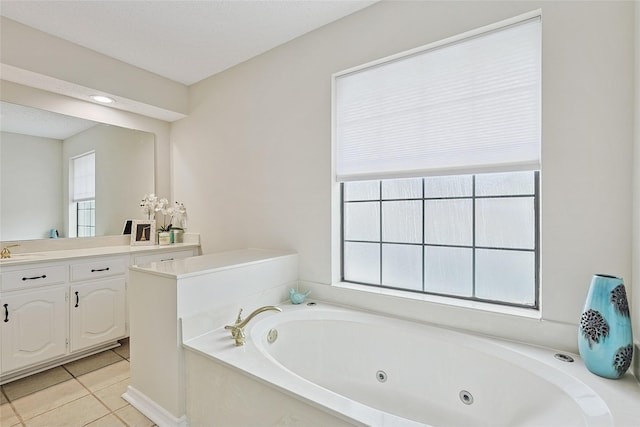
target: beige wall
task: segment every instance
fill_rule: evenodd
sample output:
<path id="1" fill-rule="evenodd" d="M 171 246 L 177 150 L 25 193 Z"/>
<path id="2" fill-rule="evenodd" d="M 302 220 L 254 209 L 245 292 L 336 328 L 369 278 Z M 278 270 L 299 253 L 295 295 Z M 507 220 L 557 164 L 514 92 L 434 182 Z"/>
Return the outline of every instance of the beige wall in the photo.
<path id="1" fill-rule="evenodd" d="M 63 179 L 61 165 L 63 141 L 49 138 L 2 132 L 0 138 L 0 193 L 1 197 L 0 216 L 0 240 L 33 239 L 48 238 L 50 229 L 55 228 L 62 232 L 64 224 L 62 187 Z"/>
<path id="2" fill-rule="evenodd" d="M 542 317 L 569 332 L 554 340 L 575 349 L 575 330 L 592 274 L 607 273 L 622 276 L 630 285 L 631 271 L 631 200 L 633 129 L 633 2 L 473 2 L 382 2 L 311 33 L 192 86 L 189 117 L 172 124 L 172 181 L 175 199 L 184 201 L 190 213 L 190 229 L 201 232 L 204 253 L 242 247 L 291 248 L 300 254 L 300 280 L 324 284 L 332 283 L 332 258 L 331 101 L 331 73 L 540 8 L 543 15 L 542 290 Z M 544 341 L 544 322 L 534 322 L 526 333 L 538 334 L 537 341 Z M 498 320 L 491 331 L 499 334 L 505 320 Z"/>

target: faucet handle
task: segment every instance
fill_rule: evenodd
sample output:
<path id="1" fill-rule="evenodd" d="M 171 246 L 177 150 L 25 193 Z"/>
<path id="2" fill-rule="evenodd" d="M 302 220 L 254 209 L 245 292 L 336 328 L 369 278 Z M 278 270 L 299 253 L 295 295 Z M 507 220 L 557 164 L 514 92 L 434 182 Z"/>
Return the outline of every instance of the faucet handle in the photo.
<path id="1" fill-rule="evenodd" d="M 236 335 L 233 337 L 235 341 L 235 345 L 237 346 L 241 346 L 245 344 L 245 338 L 246 338 L 244 330 L 242 328 L 238 328 Z"/>
<path id="2" fill-rule="evenodd" d="M 232 337 L 235 339 L 237 338 L 239 334 L 243 333 L 242 328 L 238 327 L 242 322 L 242 313 L 243 309 L 241 308 L 233 325 L 226 325 L 224 328 L 227 330 L 231 330 Z"/>
<path id="3" fill-rule="evenodd" d="M 243 328 L 238 326 L 243 322 L 242 313 L 243 309 L 241 308 L 235 321 L 234 325 L 227 325 L 223 328 L 226 330 L 230 330 L 232 337 L 235 341 L 235 346 L 242 346 L 245 341 L 245 334 Z"/>
<path id="4" fill-rule="evenodd" d="M 243 309 L 241 307 L 240 309 L 236 319 L 235 324 L 237 325 L 241 323 L 243 319 L 242 318 L 242 313 Z"/>

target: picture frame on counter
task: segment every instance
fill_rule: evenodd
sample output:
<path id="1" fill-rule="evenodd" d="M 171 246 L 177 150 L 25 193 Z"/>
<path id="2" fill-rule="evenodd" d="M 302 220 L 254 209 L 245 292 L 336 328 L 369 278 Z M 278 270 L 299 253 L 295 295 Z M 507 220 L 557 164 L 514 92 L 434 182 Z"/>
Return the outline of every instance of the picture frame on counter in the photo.
<path id="1" fill-rule="evenodd" d="M 131 246 L 150 246 L 156 244 L 155 240 L 156 230 L 156 220 L 133 220 L 131 234 Z"/>

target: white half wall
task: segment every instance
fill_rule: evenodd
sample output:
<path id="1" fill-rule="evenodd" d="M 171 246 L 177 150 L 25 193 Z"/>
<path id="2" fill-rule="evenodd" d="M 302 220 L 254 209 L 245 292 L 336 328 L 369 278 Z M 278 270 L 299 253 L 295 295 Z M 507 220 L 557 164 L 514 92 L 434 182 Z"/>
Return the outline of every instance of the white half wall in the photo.
<path id="1" fill-rule="evenodd" d="M 172 183 L 176 197 L 190 209 L 189 227 L 202 233 L 203 253 L 246 247 L 282 248 L 300 253 L 300 280 L 329 285 L 332 281 L 332 195 L 335 189 L 331 176 L 331 75 L 335 72 L 541 8 L 543 26 L 542 161 L 542 319 L 566 326 L 572 332 L 561 337 L 567 348 L 577 348 L 575 330 L 593 273 L 620 275 L 631 288 L 632 159 L 634 126 L 634 6 L 633 2 L 444 2 L 382 1 L 190 87 L 190 116 L 172 124 Z M 503 322 L 495 321 L 490 328 L 499 335 Z"/>

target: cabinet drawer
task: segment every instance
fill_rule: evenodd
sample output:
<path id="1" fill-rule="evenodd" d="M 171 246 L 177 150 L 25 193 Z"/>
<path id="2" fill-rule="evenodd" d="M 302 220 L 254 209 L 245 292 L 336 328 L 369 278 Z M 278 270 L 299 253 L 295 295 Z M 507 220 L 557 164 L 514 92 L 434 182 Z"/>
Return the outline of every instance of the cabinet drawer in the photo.
<path id="1" fill-rule="evenodd" d="M 3 291 L 7 291 L 34 288 L 44 286 L 65 283 L 67 279 L 67 272 L 65 264 L 58 266 L 50 266 L 27 269 L 5 272 L 1 275 L 0 287 Z"/>
<path id="2" fill-rule="evenodd" d="M 71 281 L 78 281 L 96 279 L 98 278 L 124 274 L 126 270 L 126 261 L 122 258 L 107 258 L 105 259 L 97 259 L 90 262 L 73 264 L 71 266 Z"/>
<path id="3" fill-rule="evenodd" d="M 140 255 L 135 257 L 134 264 L 137 265 L 145 265 L 154 262 L 159 262 L 170 261 L 178 259 L 182 259 L 193 256 L 193 250 L 183 250 L 181 251 L 175 251 L 158 253 L 146 255 Z"/>

